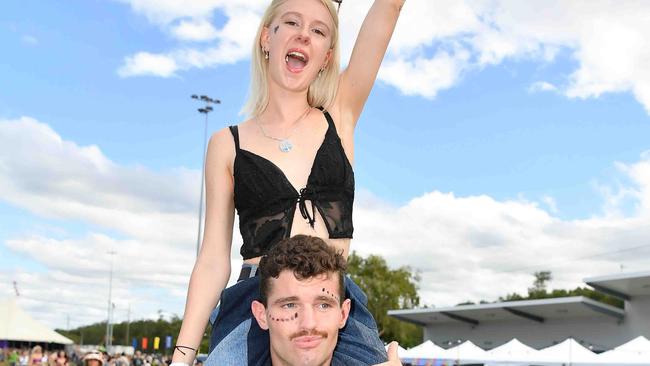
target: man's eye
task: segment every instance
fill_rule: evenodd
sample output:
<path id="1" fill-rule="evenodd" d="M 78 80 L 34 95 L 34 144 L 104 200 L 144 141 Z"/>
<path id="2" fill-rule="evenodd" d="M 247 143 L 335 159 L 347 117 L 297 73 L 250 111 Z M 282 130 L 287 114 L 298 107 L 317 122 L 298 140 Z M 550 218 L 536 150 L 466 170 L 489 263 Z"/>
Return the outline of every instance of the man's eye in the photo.
<path id="1" fill-rule="evenodd" d="M 320 303 L 319 305 L 318 303 L 318 308 L 322 310 L 326 310 L 332 307 L 329 303 Z"/>
<path id="2" fill-rule="evenodd" d="M 285 303 L 287 304 L 283 304 L 282 307 L 284 309 L 291 309 L 296 307 L 296 304 L 294 303 Z"/>

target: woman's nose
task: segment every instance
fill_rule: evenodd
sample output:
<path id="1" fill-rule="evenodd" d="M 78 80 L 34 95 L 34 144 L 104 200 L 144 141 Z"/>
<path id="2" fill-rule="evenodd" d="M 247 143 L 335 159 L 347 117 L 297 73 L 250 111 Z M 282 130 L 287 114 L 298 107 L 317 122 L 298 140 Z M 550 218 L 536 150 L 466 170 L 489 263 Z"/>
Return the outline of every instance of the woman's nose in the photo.
<path id="1" fill-rule="evenodd" d="M 306 45 L 309 45 L 310 41 L 310 37 L 309 33 L 307 29 L 303 29 L 299 35 L 297 37 L 298 41 Z"/>

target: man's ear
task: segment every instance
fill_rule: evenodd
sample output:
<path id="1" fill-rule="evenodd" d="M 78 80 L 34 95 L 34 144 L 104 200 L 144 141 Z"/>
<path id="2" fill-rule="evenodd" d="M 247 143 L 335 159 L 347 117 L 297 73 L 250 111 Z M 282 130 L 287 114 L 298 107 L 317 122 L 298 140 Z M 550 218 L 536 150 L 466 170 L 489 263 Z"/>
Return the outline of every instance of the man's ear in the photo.
<path id="1" fill-rule="evenodd" d="M 351 300 L 349 299 L 345 299 L 341 307 L 341 317 L 339 325 L 339 329 L 342 329 L 346 324 L 347 320 L 349 316 L 351 305 Z"/>
<path id="2" fill-rule="evenodd" d="M 254 300 L 251 304 L 251 310 L 257 322 L 261 329 L 265 330 L 269 329 L 266 316 L 266 310 L 264 305 L 260 302 L 256 300 Z"/>

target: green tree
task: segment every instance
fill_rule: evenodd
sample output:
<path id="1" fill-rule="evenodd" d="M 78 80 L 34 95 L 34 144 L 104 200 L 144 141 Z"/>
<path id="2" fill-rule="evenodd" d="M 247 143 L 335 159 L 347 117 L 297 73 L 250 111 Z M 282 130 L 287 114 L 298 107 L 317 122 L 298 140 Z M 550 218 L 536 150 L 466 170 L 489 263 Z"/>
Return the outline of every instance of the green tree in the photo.
<path id="1" fill-rule="evenodd" d="M 148 352 L 153 352 L 153 343 L 154 337 L 161 337 L 159 353 L 171 353 L 171 349 L 167 350 L 164 348 L 165 336 L 172 336 L 172 343 L 173 345 L 179 332 L 182 321 L 179 317 L 174 314 L 169 321 L 160 316 L 157 320 L 136 320 L 132 321 L 127 325 L 127 322 L 117 323 L 113 325 L 113 345 L 131 345 L 131 338 L 137 338 L 138 342 L 138 347 L 140 347 L 142 338 L 146 336 L 149 340 Z M 83 340 L 83 344 L 88 344 L 101 345 L 105 344 L 106 322 L 79 327 L 71 330 L 55 330 L 78 344 Z M 211 328 L 209 323 L 201 343 L 200 350 L 201 353 L 207 353 Z M 129 339 L 127 339 L 127 328 L 128 326 L 128 335 Z"/>
<path id="2" fill-rule="evenodd" d="M 348 259 L 348 272 L 353 281 L 358 284 L 368 297 L 368 307 L 377 322 L 380 336 L 384 341 L 398 340 L 403 347 L 415 346 L 422 341 L 422 330 L 419 326 L 396 319 L 387 315 L 387 310 L 413 308 L 419 305 L 419 297 L 417 291 L 417 284 L 420 279 L 419 274 L 407 266 L 396 269 L 390 269 L 382 257 L 375 255 L 363 258 L 352 252 Z"/>
<path id="3" fill-rule="evenodd" d="M 529 288 L 528 289 L 529 298 L 532 299 L 540 298 L 544 298 L 548 297 L 547 290 L 547 282 L 549 282 L 553 279 L 550 271 L 540 271 L 533 274 L 535 278 L 533 283 L 533 287 Z"/>
<path id="4" fill-rule="evenodd" d="M 621 308 L 623 308 L 624 304 L 622 300 L 616 298 L 599 292 L 586 287 L 579 287 L 570 290 L 560 289 L 555 289 L 549 292 L 547 290 L 547 283 L 552 279 L 552 275 L 550 271 L 540 271 L 533 274 L 534 278 L 533 287 L 528 288 L 528 296 L 523 296 L 516 293 L 509 294 L 504 297 L 499 297 L 499 301 L 513 301 L 537 299 L 548 298 L 558 298 L 565 297 L 582 296 L 614 306 Z"/>

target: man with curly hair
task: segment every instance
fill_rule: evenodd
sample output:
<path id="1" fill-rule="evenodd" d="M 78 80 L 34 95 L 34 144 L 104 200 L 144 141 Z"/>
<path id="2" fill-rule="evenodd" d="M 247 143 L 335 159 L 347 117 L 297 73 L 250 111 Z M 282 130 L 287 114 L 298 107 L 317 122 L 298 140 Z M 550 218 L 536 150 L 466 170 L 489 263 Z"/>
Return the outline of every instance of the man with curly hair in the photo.
<path id="1" fill-rule="evenodd" d="M 276 366 L 316 366 L 345 364 L 345 360 L 332 360 L 333 351 L 336 345 L 340 329 L 344 327 L 350 313 L 351 301 L 345 298 L 345 289 L 344 285 L 346 266 L 346 262 L 342 255 L 319 238 L 303 235 L 296 235 L 275 245 L 261 261 L 258 270 L 260 277 L 260 299 L 251 304 L 252 312 L 262 330 L 268 330 L 270 338 L 270 356 L 272 364 Z M 396 345 L 391 345 L 395 350 L 389 351 L 389 360 L 385 365 L 400 365 L 396 352 Z M 362 338 L 357 342 L 365 342 Z"/>

